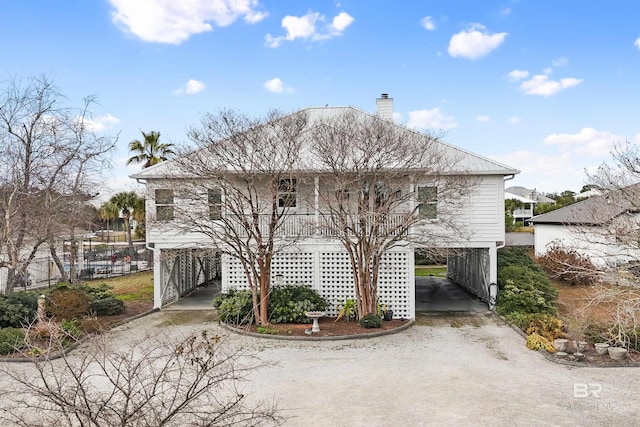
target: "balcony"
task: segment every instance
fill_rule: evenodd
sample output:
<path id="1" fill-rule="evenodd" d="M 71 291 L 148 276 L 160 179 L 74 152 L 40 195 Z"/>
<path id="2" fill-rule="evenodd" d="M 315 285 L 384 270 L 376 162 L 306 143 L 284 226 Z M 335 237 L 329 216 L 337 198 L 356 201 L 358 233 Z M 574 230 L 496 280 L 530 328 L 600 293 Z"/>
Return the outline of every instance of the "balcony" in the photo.
<path id="1" fill-rule="evenodd" d="M 534 208 L 529 208 L 531 209 L 515 209 L 513 212 L 513 217 L 516 218 L 530 218 L 534 216 L 533 209 Z"/>
<path id="2" fill-rule="evenodd" d="M 276 237 L 310 237 L 314 236 L 323 237 L 335 237 L 340 234 L 344 227 L 343 225 L 329 217 L 317 216 L 314 214 L 289 214 L 282 219 L 275 233 Z M 346 227 L 358 233 L 362 226 L 367 227 L 369 233 L 374 232 L 378 234 L 388 234 L 392 236 L 398 235 L 398 229 L 408 222 L 409 213 L 400 213 L 391 215 L 369 214 L 361 221 L 355 216 L 348 219 Z M 265 235 L 268 233 L 271 215 L 258 215 L 258 225 L 262 234 Z M 246 231 L 244 227 L 238 224 L 236 230 L 237 234 L 246 236 Z M 251 222 L 251 216 L 247 215 L 245 219 Z"/>

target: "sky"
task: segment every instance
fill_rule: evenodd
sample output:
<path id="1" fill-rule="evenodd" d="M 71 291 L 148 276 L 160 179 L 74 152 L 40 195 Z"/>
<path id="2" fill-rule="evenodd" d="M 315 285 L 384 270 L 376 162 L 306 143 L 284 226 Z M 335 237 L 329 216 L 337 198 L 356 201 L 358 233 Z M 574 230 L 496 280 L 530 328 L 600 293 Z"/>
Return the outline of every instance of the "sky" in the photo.
<path id="1" fill-rule="evenodd" d="M 73 106 L 80 107 L 84 96 L 95 95 L 98 103 L 92 107 L 91 121 L 98 134 L 119 136 L 103 194 L 140 187 L 127 176 L 140 170 L 140 165 L 125 166 L 130 141 L 142 138 L 141 131 L 160 131 L 162 143 L 186 144 L 188 129 L 199 125 L 204 115 L 228 108 L 251 115 L 261 115 L 274 108 L 288 113 L 309 106 L 353 106 L 375 114 L 375 99 L 385 92 L 394 100 L 394 121 L 412 128 L 442 133 L 446 142 L 521 170 L 506 186 L 517 185 L 544 192 L 580 191 L 587 179 L 585 173 L 608 161 L 614 143 L 640 143 L 640 123 L 637 104 L 640 97 L 640 2 L 633 0 L 586 1 L 582 0 L 375 0 L 313 1 L 289 0 L 2 0 L 0 19 L 0 81 L 47 74 Z"/>

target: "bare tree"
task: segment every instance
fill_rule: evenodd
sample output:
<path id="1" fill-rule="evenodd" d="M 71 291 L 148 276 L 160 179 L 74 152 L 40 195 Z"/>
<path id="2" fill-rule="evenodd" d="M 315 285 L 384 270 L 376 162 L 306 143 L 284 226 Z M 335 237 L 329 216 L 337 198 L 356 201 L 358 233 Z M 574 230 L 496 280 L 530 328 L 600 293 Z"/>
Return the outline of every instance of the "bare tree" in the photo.
<path id="1" fill-rule="evenodd" d="M 176 196 L 181 201 L 172 206 L 173 225 L 184 230 L 204 234 L 218 251 L 240 261 L 253 297 L 254 316 L 258 324 L 268 324 L 269 295 L 271 287 L 271 267 L 274 256 L 294 243 L 296 239 L 296 231 L 286 227 L 292 222 L 292 209 L 301 201 L 296 199 L 295 187 L 301 183 L 295 173 L 300 170 L 301 150 L 308 117 L 302 112 L 285 116 L 274 110 L 263 117 L 253 118 L 231 110 L 205 116 L 200 127 L 191 130 L 190 138 L 195 145 L 175 160 L 178 176 L 192 178 L 179 181 L 169 196 L 156 189 L 156 203 L 162 202 L 159 198 Z M 303 226 L 304 217 L 298 225 Z"/>
<path id="2" fill-rule="evenodd" d="M 62 352 L 59 360 L 37 357 L 44 351 L 60 351 L 71 337 L 52 321 L 33 326 L 21 353 L 31 361 L 28 367 L 9 364 L 0 364 L 0 369 L 7 384 L 0 393 L 3 402 L 0 411 L 0 419 L 17 426 L 182 426 L 187 425 L 210 426 L 249 426 L 278 424 L 282 421 L 275 404 L 265 402 L 249 403 L 240 386 L 248 374 L 263 365 L 256 357 L 225 342 L 224 338 L 214 333 L 203 331 L 176 342 L 167 337 L 148 338 L 133 344 L 115 342 L 109 334 L 94 337 L 86 348 L 77 349 L 72 355 Z M 39 337 L 48 336 L 45 343 L 30 340 L 36 329 Z"/>
<path id="3" fill-rule="evenodd" d="M 94 195 L 90 190 L 99 177 L 106 155 L 115 145 L 115 139 L 95 136 L 90 125 L 88 108 L 93 102 L 93 98 L 86 98 L 84 107 L 78 111 L 60 106 L 63 97 L 46 77 L 28 79 L 25 83 L 15 80 L 8 83 L 6 88 L 0 95 L 0 207 L 0 266 L 9 268 L 9 280 L 4 292 L 10 292 L 14 284 L 14 276 L 17 271 L 24 272 L 42 244 L 48 243 L 60 271 L 65 272 L 55 250 L 56 238 L 64 231 L 73 235 L 74 229 L 84 222 L 82 205 Z"/>
<path id="4" fill-rule="evenodd" d="M 319 209 L 323 221 L 321 234 L 338 237 L 348 254 L 353 275 L 359 316 L 376 313 L 379 272 L 383 255 L 393 248 L 410 245 L 421 248 L 441 248 L 443 241 L 463 242 L 466 238 L 461 222 L 464 216 L 460 214 L 461 203 L 470 193 L 475 181 L 468 176 L 460 162 L 460 152 L 440 142 L 435 136 L 418 133 L 382 119 L 360 113 L 353 109 L 343 113 L 328 117 L 315 124 L 311 136 L 314 163 L 323 171 L 319 181 L 318 193 L 323 202 Z"/>

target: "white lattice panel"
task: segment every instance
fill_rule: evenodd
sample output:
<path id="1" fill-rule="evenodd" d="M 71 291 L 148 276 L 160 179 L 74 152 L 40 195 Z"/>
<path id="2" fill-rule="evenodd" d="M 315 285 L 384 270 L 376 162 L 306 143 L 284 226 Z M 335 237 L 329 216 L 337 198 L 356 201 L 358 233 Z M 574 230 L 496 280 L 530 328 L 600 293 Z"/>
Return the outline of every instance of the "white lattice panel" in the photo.
<path id="1" fill-rule="evenodd" d="M 394 313 L 394 318 L 409 318 L 413 317 L 412 302 L 412 293 L 414 292 L 415 284 L 410 282 L 409 257 L 414 255 L 407 252 L 391 252 L 386 254 L 382 257 L 379 275 L 378 290 L 378 296 L 380 303 L 385 303 Z"/>
<path id="2" fill-rule="evenodd" d="M 231 288 L 240 289 L 248 289 L 248 284 L 246 276 L 241 264 L 237 259 L 227 255 L 223 255 L 222 263 L 223 265 L 223 271 L 222 290 L 226 291 Z"/>
<path id="3" fill-rule="evenodd" d="M 275 276 L 281 274 L 283 278 L 283 283 L 291 284 L 302 283 L 313 286 L 329 303 L 327 314 L 332 317 L 337 315 L 336 306 L 347 299 L 355 297 L 355 292 L 351 267 L 347 253 L 336 251 L 315 253 L 309 252 L 279 254 L 272 263 L 272 278 L 275 282 Z M 378 291 L 380 302 L 385 304 L 394 311 L 394 318 L 413 318 L 412 295 L 414 284 L 410 282 L 410 252 L 392 252 L 383 256 L 380 269 Z M 228 288 L 244 289 L 248 287 L 246 276 L 239 261 L 226 255 L 223 260 L 223 273 L 222 288 L 225 292 Z"/>
<path id="4" fill-rule="evenodd" d="M 275 279 L 277 275 L 282 275 L 284 284 L 304 284 L 309 286 L 313 286 L 315 281 L 315 262 L 313 253 L 283 253 L 277 255 L 272 262 L 271 271 L 272 279 L 275 284 Z"/>
<path id="5" fill-rule="evenodd" d="M 314 285 L 315 270 L 314 253 L 282 253 L 274 257 L 271 269 L 272 283 L 275 283 L 276 275 L 282 275 L 283 279 L 283 284 L 305 284 L 310 286 Z M 236 259 L 229 256 L 225 256 L 225 269 L 223 280 L 223 289 L 226 290 L 230 288 L 243 289 L 249 288 L 245 273 L 240 262 Z"/>
<path id="6" fill-rule="evenodd" d="M 404 252 L 391 252 L 383 256 L 379 274 L 378 293 L 380 303 L 384 303 L 394 311 L 394 317 L 411 318 L 412 314 L 411 306 L 413 286 L 410 282 L 409 259 L 409 254 Z M 337 316 L 336 306 L 347 299 L 355 297 L 355 292 L 350 262 L 346 252 L 322 252 L 320 256 L 320 276 L 319 293 L 326 298 L 329 303 L 328 312 L 330 316 Z"/>

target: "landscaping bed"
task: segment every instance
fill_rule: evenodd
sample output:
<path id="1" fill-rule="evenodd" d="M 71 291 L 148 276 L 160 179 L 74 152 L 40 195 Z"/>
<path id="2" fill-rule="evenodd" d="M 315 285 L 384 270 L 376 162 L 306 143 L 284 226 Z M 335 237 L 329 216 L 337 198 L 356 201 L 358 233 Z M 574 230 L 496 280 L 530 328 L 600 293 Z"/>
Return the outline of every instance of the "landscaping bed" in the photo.
<path id="1" fill-rule="evenodd" d="M 335 318 L 321 318 L 319 321 L 320 331 L 310 334 L 304 332 L 312 329 L 312 323 L 287 323 L 273 324 L 266 328 L 262 328 L 254 324 L 249 326 L 242 326 L 238 328 L 254 333 L 285 336 L 308 337 L 329 337 L 350 336 L 375 333 L 382 331 L 389 331 L 406 325 L 408 321 L 405 319 L 396 319 L 389 321 L 383 321 L 381 328 L 365 328 L 356 321 L 350 321 L 338 320 L 336 323 Z"/>

